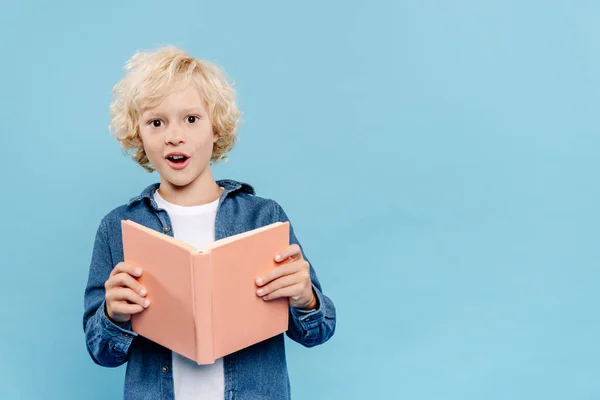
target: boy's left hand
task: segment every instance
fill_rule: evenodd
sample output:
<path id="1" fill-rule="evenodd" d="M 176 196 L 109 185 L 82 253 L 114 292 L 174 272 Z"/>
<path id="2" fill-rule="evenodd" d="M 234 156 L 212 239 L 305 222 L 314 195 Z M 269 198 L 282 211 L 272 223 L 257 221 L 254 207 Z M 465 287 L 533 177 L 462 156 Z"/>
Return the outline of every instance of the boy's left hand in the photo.
<path id="1" fill-rule="evenodd" d="M 275 261 L 279 263 L 278 267 L 260 276 L 256 279 L 256 283 L 259 287 L 256 294 L 264 300 L 271 300 L 282 297 L 289 297 L 289 303 L 291 307 L 307 310 L 315 309 L 317 305 L 316 297 L 313 291 L 310 276 L 310 265 L 303 257 L 300 248 L 297 244 L 292 244 L 274 257 Z"/>

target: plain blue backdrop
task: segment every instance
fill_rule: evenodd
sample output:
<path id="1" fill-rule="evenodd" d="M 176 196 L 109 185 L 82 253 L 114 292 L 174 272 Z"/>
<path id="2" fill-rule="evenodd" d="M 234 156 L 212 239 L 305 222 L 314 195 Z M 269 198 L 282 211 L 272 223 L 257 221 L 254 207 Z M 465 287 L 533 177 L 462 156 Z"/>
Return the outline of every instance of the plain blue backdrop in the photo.
<path id="1" fill-rule="evenodd" d="M 284 207 L 339 314 L 336 335 L 323 346 L 307 350 L 288 340 L 287 350 L 294 399 L 600 399 L 599 243 L 600 3 L 591 1 L 403 1 L 203 2 L 195 1 L 3 2 L 0 13 L 1 163 L 0 388 L 0 399 L 120 399 L 125 368 L 105 369 L 95 365 L 86 352 L 82 327 L 83 295 L 95 231 L 102 216 L 156 180 L 123 154 L 108 131 L 110 91 L 122 75 L 124 62 L 137 50 L 173 44 L 222 66 L 235 83 L 244 114 L 239 143 L 226 163 L 214 168 L 216 178 L 228 177 L 252 183 L 260 195 L 277 199 Z"/>

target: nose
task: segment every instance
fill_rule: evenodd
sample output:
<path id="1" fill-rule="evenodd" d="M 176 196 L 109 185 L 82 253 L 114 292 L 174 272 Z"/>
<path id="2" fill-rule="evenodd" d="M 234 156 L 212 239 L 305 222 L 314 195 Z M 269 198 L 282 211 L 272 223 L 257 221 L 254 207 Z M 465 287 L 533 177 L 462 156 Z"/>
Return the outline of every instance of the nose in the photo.
<path id="1" fill-rule="evenodd" d="M 185 143 L 185 137 L 183 131 L 183 130 L 176 126 L 172 125 L 171 126 L 166 132 L 165 135 L 165 144 L 168 144 L 177 145 Z"/>

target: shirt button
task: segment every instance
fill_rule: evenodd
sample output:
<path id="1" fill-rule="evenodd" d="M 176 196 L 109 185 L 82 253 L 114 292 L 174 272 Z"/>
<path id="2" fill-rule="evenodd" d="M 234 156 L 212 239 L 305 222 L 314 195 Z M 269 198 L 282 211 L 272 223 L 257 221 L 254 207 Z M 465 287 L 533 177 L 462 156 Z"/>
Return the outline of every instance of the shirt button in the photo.
<path id="1" fill-rule="evenodd" d="M 162 371 L 163 373 L 167 373 L 169 371 L 169 367 L 165 365 L 166 366 L 162 366 Z"/>
<path id="2" fill-rule="evenodd" d="M 127 333 L 123 333 L 122 336 L 126 338 L 128 338 L 130 335 Z"/>
<path id="3" fill-rule="evenodd" d="M 168 232 L 170 231 L 170 227 L 168 226 L 164 226 L 163 229 L 164 232 Z"/>

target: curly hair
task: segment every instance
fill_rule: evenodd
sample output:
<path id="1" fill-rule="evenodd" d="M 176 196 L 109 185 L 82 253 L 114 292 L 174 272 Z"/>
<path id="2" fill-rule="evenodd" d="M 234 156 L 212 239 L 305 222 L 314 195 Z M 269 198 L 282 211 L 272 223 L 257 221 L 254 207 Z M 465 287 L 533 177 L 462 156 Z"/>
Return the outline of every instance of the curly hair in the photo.
<path id="1" fill-rule="evenodd" d="M 206 102 L 213 129 L 218 138 L 214 145 L 210 160 L 211 164 L 227 159 L 226 155 L 234 146 L 237 140 L 237 129 L 241 114 L 236 104 L 234 90 L 221 69 L 207 61 L 195 59 L 182 50 L 172 46 L 166 46 L 150 52 L 136 52 L 125 64 L 125 77 L 115 85 L 112 91 L 113 101 L 110 106 L 111 121 L 109 128 L 120 143 L 125 154 L 133 153 L 132 158 L 145 169 L 150 172 L 154 171 L 144 150 L 140 135 L 139 120 L 144 110 L 158 106 L 169 94 L 182 88 L 193 82 Z"/>

